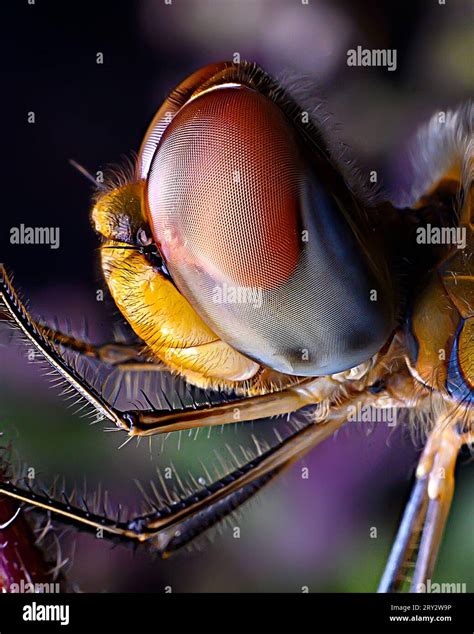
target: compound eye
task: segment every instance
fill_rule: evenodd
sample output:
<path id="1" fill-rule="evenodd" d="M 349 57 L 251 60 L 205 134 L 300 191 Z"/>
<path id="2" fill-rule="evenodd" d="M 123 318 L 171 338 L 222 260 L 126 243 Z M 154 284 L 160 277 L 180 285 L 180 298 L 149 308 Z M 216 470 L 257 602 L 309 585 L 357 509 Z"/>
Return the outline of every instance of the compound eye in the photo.
<path id="1" fill-rule="evenodd" d="M 154 233 L 173 268 L 196 267 L 209 278 L 210 284 L 228 284 L 266 289 L 273 288 L 285 282 L 293 271 L 298 261 L 300 246 L 297 217 L 299 176 L 298 157 L 294 142 L 279 110 L 256 92 L 245 88 L 218 88 L 190 102 L 175 118 L 168 128 L 152 164 L 148 184 L 148 199 Z"/>
<path id="2" fill-rule="evenodd" d="M 276 103 L 255 90 L 236 84 L 213 87 L 191 99 L 178 111 L 162 136 L 153 158 L 147 180 L 147 202 L 150 225 L 175 284 L 209 326 L 226 342 L 244 354 L 280 372 L 305 375 L 324 374 L 344 369 L 367 359 L 368 351 L 387 329 L 369 298 L 373 282 L 358 250 L 354 235 L 306 159 L 296 130 Z M 350 282 L 337 280 L 344 267 L 352 277 Z"/>

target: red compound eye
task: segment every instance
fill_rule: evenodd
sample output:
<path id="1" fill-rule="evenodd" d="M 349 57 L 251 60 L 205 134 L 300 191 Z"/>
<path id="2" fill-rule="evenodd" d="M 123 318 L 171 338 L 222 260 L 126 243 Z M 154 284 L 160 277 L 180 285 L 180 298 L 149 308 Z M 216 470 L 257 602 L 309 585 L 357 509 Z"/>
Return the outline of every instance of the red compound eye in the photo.
<path id="1" fill-rule="evenodd" d="M 298 234 L 299 176 L 298 153 L 291 131 L 278 107 L 255 91 L 241 87 L 225 87 L 212 90 L 189 102 L 175 117 L 162 138 L 151 167 L 148 185 L 148 202 L 154 234 L 168 260 L 175 264 L 184 257 L 187 264 L 203 270 L 214 278 L 215 282 L 257 287 L 264 289 L 274 288 L 287 280 L 297 265 L 301 244 Z"/>

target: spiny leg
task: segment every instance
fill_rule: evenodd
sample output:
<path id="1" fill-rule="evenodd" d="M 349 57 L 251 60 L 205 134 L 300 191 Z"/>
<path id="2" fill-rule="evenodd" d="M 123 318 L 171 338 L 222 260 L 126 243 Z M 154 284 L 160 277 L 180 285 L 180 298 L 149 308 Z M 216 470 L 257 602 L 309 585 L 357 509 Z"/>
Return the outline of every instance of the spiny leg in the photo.
<path id="1" fill-rule="evenodd" d="M 193 428 L 227 424 L 259 419 L 293 412 L 308 405 L 320 403 L 323 399 L 320 391 L 321 381 L 317 379 L 308 379 L 281 391 L 239 399 L 217 405 L 184 406 L 179 410 L 157 410 L 147 398 L 151 410 L 132 410 L 123 412 L 114 407 L 61 356 L 53 340 L 47 336 L 31 317 L 19 298 L 3 266 L 0 264 L 0 298 L 10 318 L 35 348 L 61 376 L 72 387 L 93 406 L 97 413 L 113 422 L 117 426 L 128 432 L 132 436 L 150 435 Z"/>
<path id="2" fill-rule="evenodd" d="M 308 379 L 280 391 L 271 392 L 266 394 L 231 400 L 218 405 L 194 407 L 177 411 L 141 410 L 125 412 L 124 416 L 129 425 L 129 435 L 145 436 L 204 427 L 217 426 L 260 419 L 292 413 L 306 406 L 322 404 L 324 400 L 322 392 L 322 382 L 318 379 Z M 152 408 L 152 404 L 147 398 L 148 403 Z"/>
<path id="3" fill-rule="evenodd" d="M 456 461 L 460 448 L 466 441 L 466 435 L 459 434 L 456 423 L 444 416 L 431 432 L 420 459 L 416 474 L 416 481 L 407 506 L 379 587 L 377 592 L 391 592 L 399 589 L 410 574 L 413 564 L 412 557 L 416 550 L 416 544 L 419 543 L 410 589 L 411 592 L 420 592 L 432 575 L 454 491 L 454 472 Z"/>
<path id="4" fill-rule="evenodd" d="M 122 368 L 152 371 L 152 370 L 163 371 L 165 368 L 164 364 L 146 359 L 143 354 L 143 345 L 135 345 L 127 343 L 113 342 L 97 345 L 91 343 L 49 327 L 38 322 L 34 322 L 34 326 L 37 331 L 41 333 L 42 337 L 47 340 L 54 346 L 60 346 L 69 351 L 77 353 L 111 366 L 124 367 Z"/>
<path id="5" fill-rule="evenodd" d="M 46 324 L 40 322 L 27 315 L 32 328 L 42 339 L 47 341 L 52 347 L 60 346 L 69 351 L 80 354 L 108 365 L 130 370 L 164 371 L 167 367 L 162 363 L 154 359 L 148 359 L 144 353 L 144 343 L 109 342 L 97 345 L 85 340 L 63 332 Z M 6 285 L 11 289 L 9 295 L 19 303 L 18 297 L 2 265 L 0 265 L 0 275 L 5 284 L 1 300 L 6 292 Z M 13 318 L 11 312 L 6 306 L 3 310 L 0 304 L 0 322 L 9 321 Z"/>
<path id="6" fill-rule="evenodd" d="M 2 303 L 10 318 L 32 345 L 63 379 L 91 404 L 98 414 L 112 421 L 118 426 L 124 427 L 119 411 L 114 408 L 91 386 L 87 384 L 82 376 L 59 355 L 57 350 L 48 339 L 43 336 L 42 330 L 38 330 L 34 321 L 30 318 L 29 314 L 15 291 L 3 265 L 0 265 L 0 303 Z"/>
<path id="7" fill-rule="evenodd" d="M 340 415 L 321 423 L 312 423 L 294 432 L 287 438 L 255 457 L 225 476 L 182 499 L 126 522 L 91 513 L 87 508 L 74 507 L 66 497 L 64 503 L 20 487 L 8 481 L 0 482 L 0 494 L 50 513 L 61 520 L 96 531 L 102 529 L 104 536 L 112 538 L 123 538 L 140 542 L 149 542 L 152 548 L 164 556 L 180 548 L 231 513 L 296 460 L 329 436 L 345 422 L 345 416 Z"/>

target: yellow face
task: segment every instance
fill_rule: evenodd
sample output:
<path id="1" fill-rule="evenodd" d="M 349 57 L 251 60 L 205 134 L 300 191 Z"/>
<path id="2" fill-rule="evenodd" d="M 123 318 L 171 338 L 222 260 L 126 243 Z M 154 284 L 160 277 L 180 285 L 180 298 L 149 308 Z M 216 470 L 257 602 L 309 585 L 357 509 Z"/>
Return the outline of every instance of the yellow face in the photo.
<path id="1" fill-rule="evenodd" d="M 160 260 L 146 250 L 149 233 L 143 210 L 143 195 L 145 183 L 141 181 L 125 185 L 99 196 L 92 210 L 92 221 L 97 232 L 105 239 L 101 247 L 101 263 L 104 276 L 116 305 L 135 332 L 145 343 L 150 354 L 163 362 L 171 369 L 183 375 L 192 383 L 201 387 L 236 387 L 247 382 L 258 373 L 259 366 L 220 340 L 202 320 L 160 267 Z"/>

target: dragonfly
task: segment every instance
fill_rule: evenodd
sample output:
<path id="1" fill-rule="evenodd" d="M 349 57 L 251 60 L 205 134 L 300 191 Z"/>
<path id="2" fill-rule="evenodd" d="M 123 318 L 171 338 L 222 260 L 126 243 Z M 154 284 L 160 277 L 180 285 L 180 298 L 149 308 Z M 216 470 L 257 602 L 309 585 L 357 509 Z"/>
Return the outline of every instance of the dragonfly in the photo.
<path id="1" fill-rule="evenodd" d="M 167 557 L 228 516 L 294 463 L 351 420 L 350 412 L 394 410 L 405 413 L 408 425 L 421 425 L 426 437 L 412 488 L 378 591 L 418 591 L 433 573 L 455 487 L 455 465 L 461 448 L 473 442 L 474 327 L 473 202 L 474 147 L 472 102 L 436 115 L 419 131 L 413 150 L 414 164 L 411 190 L 402 206 L 368 192 L 354 169 L 327 135 L 322 120 L 254 62 L 210 64 L 189 76 L 173 90 L 155 114 L 132 166 L 101 183 L 96 180 L 90 221 L 100 241 L 100 268 L 110 295 L 135 336 L 134 341 L 91 344 L 33 317 L 20 297 L 5 264 L 0 267 L 1 318 L 15 328 L 72 393 L 84 398 L 99 418 L 109 422 L 131 439 L 293 415 L 297 411 L 309 412 L 303 424 L 216 480 L 196 483 L 194 490 L 149 512 L 122 520 L 32 489 L 1 472 L 0 493 L 13 507 L 27 506 L 80 528 L 102 531 L 112 539 L 140 543 Z M 144 391 L 145 406 L 121 409 L 72 363 L 67 353 L 89 358 L 108 368 L 127 367 L 138 373 L 158 371 L 217 398 L 213 401 L 167 399 L 168 407 L 158 407 Z"/>

